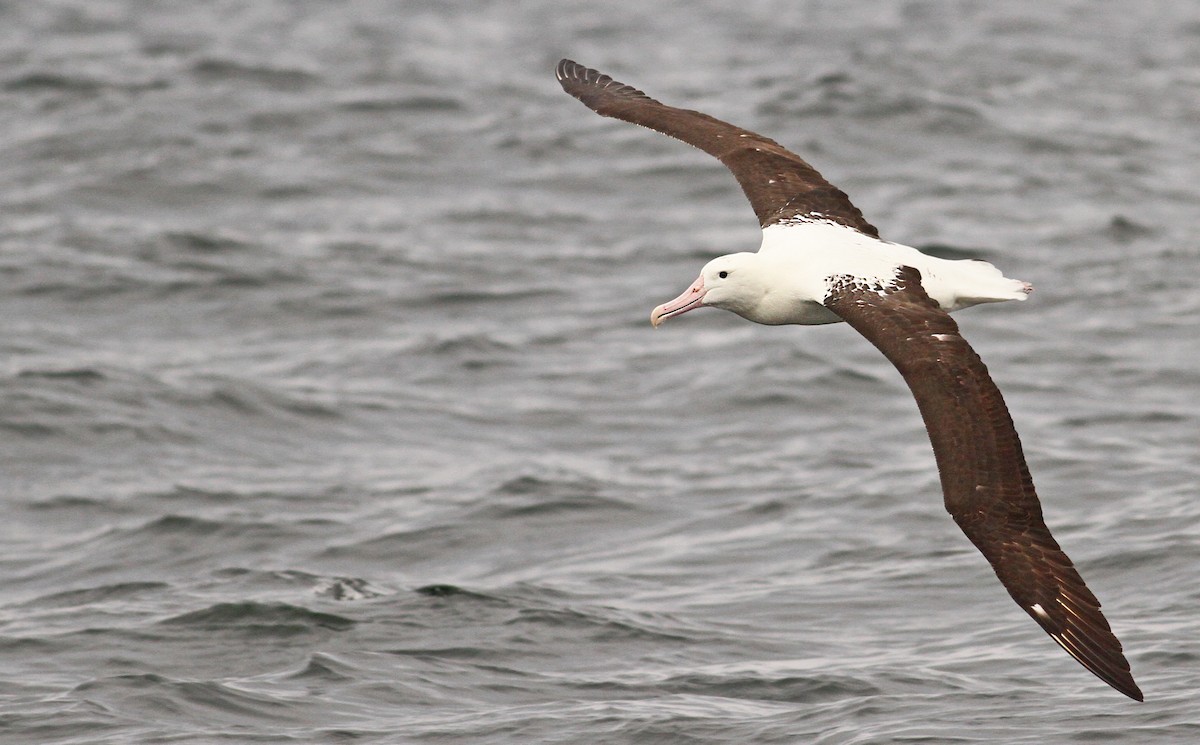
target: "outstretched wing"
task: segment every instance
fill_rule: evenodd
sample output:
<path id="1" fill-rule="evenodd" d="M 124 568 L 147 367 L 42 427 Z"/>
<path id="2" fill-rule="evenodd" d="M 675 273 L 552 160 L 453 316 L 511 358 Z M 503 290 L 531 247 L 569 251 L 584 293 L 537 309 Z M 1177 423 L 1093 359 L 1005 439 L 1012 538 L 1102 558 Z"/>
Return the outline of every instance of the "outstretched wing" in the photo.
<path id="1" fill-rule="evenodd" d="M 1013 424 L 1003 398 L 980 358 L 959 333 L 956 322 L 925 293 L 918 270 L 902 266 L 891 286 L 870 286 L 854 276 L 834 277 L 826 305 L 875 345 L 901 372 L 916 400 L 932 442 L 948 511 L 970 540 L 987 559 L 1012 597 L 1054 640 L 1085 667 L 1120 692 L 1140 701 L 1144 698 L 1132 676 L 1120 644 L 1100 610 L 1100 604 L 1048 530 Z"/>
<path id="2" fill-rule="evenodd" d="M 762 227 L 793 219 L 825 219 L 834 221 L 878 238 L 878 230 L 867 222 L 845 193 L 830 184 L 808 163 L 773 140 L 699 112 L 667 106 L 639 91 L 595 70 L 565 59 L 557 65 L 556 75 L 564 90 L 580 100 L 596 113 L 644 126 L 688 143 L 719 159 L 734 175 L 750 202 Z"/>

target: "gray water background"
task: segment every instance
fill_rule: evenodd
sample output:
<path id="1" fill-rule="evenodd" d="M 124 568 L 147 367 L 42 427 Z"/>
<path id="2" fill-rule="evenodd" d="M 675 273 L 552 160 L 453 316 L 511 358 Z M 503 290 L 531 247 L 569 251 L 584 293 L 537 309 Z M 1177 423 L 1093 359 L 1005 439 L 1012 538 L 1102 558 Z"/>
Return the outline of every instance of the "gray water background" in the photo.
<path id="1" fill-rule="evenodd" d="M 1200 742 L 1200 462 L 1200 244 L 1200 6 L 1187 2 L 545 2 L 48 0 L 0 3 L 0 568 L 0 741 L 7 743 L 1167 743 Z M 1128 702 L 1069 659 L 1017 608 L 943 510 L 932 456 L 913 402 L 895 370 L 847 327 L 761 328 L 710 310 L 650 329 L 648 311 L 683 290 L 710 256 L 757 247 L 758 228 L 732 177 L 711 158 L 651 132 L 597 117 L 560 91 L 551 69 L 567 55 L 660 97 L 766 133 L 805 155 L 895 241 L 988 260 L 1038 288 L 1028 302 L 968 309 L 957 318 L 1009 399 L 1052 528 L 1105 605 L 1148 701 Z"/>

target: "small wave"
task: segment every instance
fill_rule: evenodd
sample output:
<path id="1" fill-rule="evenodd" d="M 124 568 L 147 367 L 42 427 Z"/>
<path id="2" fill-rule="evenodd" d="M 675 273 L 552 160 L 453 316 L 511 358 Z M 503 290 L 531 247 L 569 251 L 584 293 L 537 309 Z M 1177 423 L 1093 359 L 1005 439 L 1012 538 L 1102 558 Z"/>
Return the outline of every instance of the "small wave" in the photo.
<path id="1" fill-rule="evenodd" d="M 515 616 L 504 623 L 509 626 L 528 625 L 555 628 L 569 628 L 589 631 L 592 642 L 652 641 L 656 643 L 695 641 L 691 634 L 680 631 L 670 631 L 616 618 L 600 611 L 593 612 L 569 608 L 521 608 Z"/>
<path id="2" fill-rule="evenodd" d="M 179 680 L 151 673 L 106 676 L 82 683 L 73 689 L 74 695 L 112 711 L 119 710 L 149 721 L 169 711 L 174 718 L 188 719 L 210 729 L 216 720 L 234 726 L 261 726 L 264 719 L 279 721 L 300 716 L 293 703 L 211 681 Z"/>
<path id="3" fill-rule="evenodd" d="M 206 519 L 183 515 L 165 515 L 132 527 L 124 526 L 110 528 L 58 549 L 62 561 L 70 561 L 84 577 L 104 571 L 117 571 L 130 566 L 154 567 L 155 574 L 193 570 L 196 565 L 223 561 L 229 557 L 258 553 L 264 545 L 281 544 L 296 540 L 298 535 L 303 535 L 304 528 L 286 522 L 241 522 L 233 520 Z"/>
<path id="4" fill-rule="evenodd" d="M 0 418 L 0 427 L 31 437 L 45 438 L 56 437 L 89 440 L 114 434 L 120 437 L 132 436 L 143 441 L 182 441 L 188 439 L 186 434 L 165 421 L 153 410 L 155 397 L 170 391 L 169 387 L 151 375 L 109 367 L 84 366 L 72 368 L 33 368 L 20 371 L 10 380 L 0 379 L 0 386 L 5 387 L 8 406 Z"/>
<path id="5" fill-rule="evenodd" d="M 569 495 L 583 497 L 593 496 L 600 486 L 598 482 L 589 480 L 553 479 L 542 478 L 534 475 L 520 475 L 504 482 L 494 489 L 494 493 L 499 495 L 528 496 L 532 495 L 555 496 Z"/>
<path id="6" fill-rule="evenodd" d="M 128 511 L 127 506 L 99 498 L 72 494 L 61 494 L 39 501 L 28 503 L 24 508 L 34 511 L 53 511 L 60 510 L 68 512 L 95 512 L 109 515 L 113 513 L 120 513 Z"/>
<path id="7" fill-rule="evenodd" d="M 259 416 L 269 415 L 273 412 L 294 414 L 306 418 L 335 419 L 340 417 L 342 413 L 335 409 L 315 401 L 303 399 L 283 392 L 254 385 L 244 381 L 230 380 L 222 380 L 219 385 L 214 387 L 199 401 L 204 404 L 213 405 L 241 414 Z"/>
<path id="8" fill-rule="evenodd" d="M 197 536 L 208 536 L 237 527 L 230 523 L 180 515 L 166 515 L 150 521 L 126 533 L 124 537 L 131 538 L 141 535 L 164 535 L 179 533 Z"/>
<path id="9" fill-rule="evenodd" d="M 63 608 L 89 605 L 117 600 L 122 600 L 148 594 L 156 594 L 168 590 L 170 586 L 162 582 L 127 582 L 90 588 L 70 590 L 43 596 L 27 602 L 24 606 Z"/>
<path id="10" fill-rule="evenodd" d="M 523 504 L 512 504 L 488 505 L 473 513 L 471 517 L 491 521 L 495 520 L 566 516 L 575 516 L 582 512 L 637 511 L 634 506 L 619 499 L 603 497 L 594 494 L 572 495 L 563 495 L 557 490 L 563 487 L 547 485 L 551 492 L 542 495 L 552 497 Z"/>
<path id="11" fill-rule="evenodd" d="M 395 531 L 357 542 L 326 547 L 321 553 L 322 558 L 337 559 L 352 557 L 357 561 L 368 560 L 385 560 L 395 562 L 418 561 L 427 559 L 436 554 L 437 549 L 444 550 L 462 545 L 471 534 L 471 530 L 458 526 L 434 525 L 418 528 Z"/>
<path id="12" fill-rule="evenodd" d="M 355 670 L 349 666 L 340 662 L 328 655 L 315 652 L 303 669 L 287 676 L 287 679 L 296 680 L 315 680 L 332 683 L 341 682 L 349 682 L 356 679 Z"/>
<path id="13" fill-rule="evenodd" d="M 320 628 L 341 631 L 353 627 L 356 623 L 351 619 L 285 603 L 268 603 L 253 601 L 218 603 L 207 608 L 182 614 L 163 620 L 161 624 L 171 626 L 188 626 L 204 628 L 237 628 L 258 633 L 290 634 Z"/>
<path id="14" fill-rule="evenodd" d="M 416 349 L 416 353 L 439 355 L 475 355 L 479 354 L 494 355 L 505 354 L 517 351 L 515 346 L 498 340 L 491 336 L 480 334 L 469 334 L 447 338 L 430 339 Z"/>
<path id="15" fill-rule="evenodd" d="M 852 697 L 865 697 L 881 694 L 881 689 L 865 680 L 848 676 L 823 674 L 776 677 L 762 676 L 745 673 L 725 675 L 702 673 L 695 673 L 671 677 L 661 682 L 660 687 L 664 690 L 676 693 L 737 698 L 810 703 Z"/>

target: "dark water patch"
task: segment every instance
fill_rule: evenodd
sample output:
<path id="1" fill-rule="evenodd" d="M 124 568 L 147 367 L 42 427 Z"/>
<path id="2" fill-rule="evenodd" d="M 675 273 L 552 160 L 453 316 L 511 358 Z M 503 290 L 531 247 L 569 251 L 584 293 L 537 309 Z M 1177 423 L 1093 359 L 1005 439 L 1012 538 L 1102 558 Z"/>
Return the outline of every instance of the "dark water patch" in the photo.
<path id="1" fill-rule="evenodd" d="M 317 84 L 320 80 L 319 75 L 294 68 L 280 68 L 225 59 L 206 58 L 193 63 L 191 71 L 200 81 L 209 83 L 226 82 L 252 83 L 283 92 L 301 92 Z"/>
<path id="2" fill-rule="evenodd" d="M 460 525 L 434 525 L 417 528 L 395 531 L 354 543 L 327 547 L 319 555 L 324 558 L 339 559 L 351 559 L 356 561 L 373 560 L 384 560 L 399 564 L 430 561 L 446 552 L 460 549 L 478 537 L 478 529 Z"/>
<path id="3" fill-rule="evenodd" d="M 617 519 L 614 513 L 635 512 L 641 508 L 635 504 L 605 493 L 612 484 L 569 469 L 544 469 L 533 466 L 510 467 L 484 471 L 472 476 L 471 483 L 482 487 L 480 503 L 470 509 L 465 517 L 471 521 L 492 524 L 500 520 L 528 520 L 532 521 L 577 520 L 583 521 Z"/>
<path id="4" fill-rule="evenodd" d="M 445 584 L 436 584 L 419 587 L 413 590 L 420 594 L 435 597 L 445 597 L 468 594 L 470 594 L 457 586 Z"/>
<path id="5" fill-rule="evenodd" d="M 34 512 L 79 512 L 91 514 L 110 516 L 120 514 L 126 514 L 132 511 L 129 506 L 101 498 L 70 494 L 64 494 L 37 501 L 27 503 L 25 508 Z"/>
<path id="6" fill-rule="evenodd" d="M 6 636 L 0 635 L 0 652 L 8 653 L 17 657 L 45 657 L 61 652 L 61 647 L 59 641 L 31 636 Z"/>
<path id="7" fill-rule="evenodd" d="M 393 648 L 385 651 L 389 654 L 404 657 L 411 657 L 427 659 L 474 660 L 490 657 L 493 653 L 490 649 L 480 646 L 438 647 L 427 647 L 423 646 L 414 648 Z"/>
<path id="8" fill-rule="evenodd" d="M 422 343 L 413 349 L 414 353 L 446 356 L 461 359 L 506 355 L 520 350 L 514 345 L 500 340 L 489 334 L 469 334 L 459 336 L 426 338 Z"/>
<path id="9" fill-rule="evenodd" d="M 1188 536 L 1177 535 L 1158 537 L 1154 546 L 1133 549 L 1111 550 L 1089 560 L 1088 565 L 1094 572 L 1107 571 L 1117 575 L 1126 575 L 1136 570 L 1163 570 L 1163 558 L 1164 550 L 1170 554 L 1174 562 L 1190 557 L 1194 561 L 1200 560 L 1200 547 Z"/>
<path id="10" fill-rule="evenodd" d="M 497 607 L 510 607 L 516 601 L 500 594 L 492 594 L 470 589 L 448 583 L 436 583 L 418 587 L 413 590 L 415 594 L 455 604 L 479 604 Z"/>
<path id="11" fill-rule="evenodd" d="M 139 536 L 181 534 L 210 537 L 219 533 L 242 527 L 236 524 L 181 515 L 165 515 L 144 524 L 129 532 L 118 531 L 131 538 Z"/>
<path id="12" fill-rule="evenodd" d="M 1015 133 L 1011 135 L 1026 154 L 1034 156 L 1068 156 L 1074 153 L 1076 148 L 1074 144 L 1064 138 L 1042 133 Z"/>
<path id="13" fill-rule="evenodd" d="M 824 387 L 828 386 L 830 390 L 836 390 L 840 396 L 852 391 L 867 392 L 879 392 L 885 390 L 889 383 L 884 377 L 884 373 L 891 373 L 888 369 L 881 367 L 871 368 L 878 370 L 880 374 L 876 375 L 856 368 L 838 366 L 822 372 L 814 378 L 810 384 L 815 387 Z M 887 375 L 888 380 L 892 377 Z"/>
<path id="14" fill-rule="evenodd" d="M 1200 653 L 1192 652 L 1180 649 L 1172 649 L 1170 650 L 1152 650 L 1138 654 L 1137 660 L 1140 664 L 1148 667 L 1153 666 L 1165 669 L 1194 669 L 1200 660 Z"/>
<path id="15" fill-rule="evenodd" d="M 758 388 L 753 390 L 739 389 L 731 395 L 728 401 L 731 405 L 748 408 L 778 408 L 783 407 L 790 408 L 797 407 L 809 398 L 803 394 L 779 390 L 767 390 Z"/>
<path id="16" fill-rule="evenodd" d="M 288 636 L 319 628 L 337 631 L 344 631 L 356 625 L 354 620 L 333 614 L 315 611 L 286 603 L 272 602 L 243 601 L 218 603 L 207 608 L 164 619 L 161 624 L 169 626 L 185 626 L 210 629 L 236 629 L 250 633 Z"/>
<path id="17" fill-rule="evenodd" d="M 1153 228 L 1136 221 L 1131 218 L 1119 214 L 1113 216 L 1109 222 L 1105 232 L 1108 238 L 1118 243 L 1127 244 L 1143 238 L 1154 236 L 1157 231 Z"/>
<path id="18" fill-rule="evenodd" d="M 1190 422 L 1195 418 L 1189 415 L 1167 410 L 1154 410 L 1152 411 L 1113 412 L 1098 412 L 1092 415 L 1066 418 L 1060 421 L 1063 426 L 1071 428 L 1085 428 L 1097 425 L 1108 424 L 1121 424 L 1147 426 L 1162 425 L 1167 426 Z"/>
<path id="19" fill-rule="evenodd" d="M 0 421 L 0 428 L 23 438 L 38 439 L 47 439 L 59 436 L 64 433 L 64 429 L 43 423 L 30 421 L 4 419 Z"/>
<path id="20" fill-rule="evenodd" d="M 272 288 L 305 282 L 309 279 L 305 272 L 293 266 L 282 266 L 279 258 L 248 252 L 218 254 L 175 247 L 148 247 L 143 245 L 135 250 L 134 257 L 117 265 L 92 265 L 87 262 L 78 262 L 61 268 L 41 266 L 32 267 L 28 274 L 13 290 L 17 294 L 34 299 L 59 300 L 81 303 L 97 302 L 118 296 L 142 294 L 149 299 L 177 304 L 181 302 L 181 293 L 191 290 L 248 289 Z"/>
<path id="21" fill-rule="evenodd" d="M 77 95 L 82 94 L 95 94 L 104 87 L 104 82 L 89 78 L 42 71 L 34 71 L 11 79 L 4 82 L 3 87 L 5 91 L 18 93 L 48 91 L 63 92 Z"/>
<path id="22" fill-rule="evenodd" d="M 505 626 L 530 626 L 574 630 L 586 632 L 587 638 L 597 643 L 617 643 L 629 641 L 650 641 L 662 643 L 691 643 L 696 639 L 684 631 L 668 631 L 641 625 L 630 621 L 610 617 L 599 611 L 585 611 L 569 608 L 543 608 L 520 608 L 516 615 L 505 622 Z"/>
<path id="23" fill-rule="evenodd" d="M 456 113 L 465 109 L 464 104 L 456 98 L 436 95 L 412 95 L 410 96 L 370 98 L 362 98 L 344 102 L 338 105 L 341 110 L 353 112 L 392 113 Z"/>
<path id="24" fill-rule="evenodd" d="M 109 269 L 92 271 L 91 280 L 66 280 L 57 278 L 33 279 L 23 283 L 13 291 L 17 294 L 31 298 L 40 298 L 47 297 L 82 303 L 130 293 L 154 285 L 141 278 Z"/>
<path id="25" fill-rule="evenodd" d="M 168 89 L 172 86 L 170 80 L 153 77 L 141 80 L 98 79 L 81 75 L 70 75 L 54 72 L 34 71 L 5 82 L 3 86 L 4 91 L 23 93 L 59 93 L 64 103 L 68 102 L 75 103 L 82 97 L 89 97 L 109 91 L 114 91 L 131 94 Z"/>
<path id="26" fill-rule="evenodd" d="M 335 407 L 290 393 L 255 385 L 245 381 L 222 378 L 204 396 L 191 402 L 226 409 L 238 414 L 254 417 L 275 417 L 286 414 L 307 418 L 330 420 L 341 418 L 342 412 Z"/>
<path id="27" fill-rule="evenodd" d="M 487 288 L 472 288 L 438 289 L 421 296 L 418 301 L 423 305 L 444 305 L 449 309 L 457 305 L 486 304 L 501 302 L 524 302 L 539 299 L 565 296 L 567 294 L 564 290 L 549 287 L 531 288 L 525 287 L 519 288 L 515 287 L 507 288 L 491 287 Z"/>
<path id="28" fill-rule="evenodd" d="M 245 499 L 247 495 L 232 491 L 199 488 L 186 485 L 176 485 L 169 490 L 152 492 L 143 495 L 145 499 L 156 504 L 167 500 L 178 501 L 193 507 L 197 505 L 226 505 L 235 504 Z"/>
<path id="29" fill-rule="evenodd" d="M 291 317 L 311 318 L 320 321 L 326 321 L 334 319 L 350 319 L 371 317 L 381 312 L 381 306 L 386 306 L 389 301 L 377 294 L 345 288 L 327 288 L 299 297 L 283 296 L 274 302 L 274 307 L 279 311 Z"/>
<path id="30" fill-rule="evenodd" d="M 689 184 L 689 192 L 698 182 L 702 183 L 706 180 L 722 174 L 714 169 L 711 162 L 689 158 L 686 162 L 678 162 L 673 160 L 669 162 L 661 162 L 657 161 L 641 163 L 632 170 L 631 177 L 661 180 L 672 185 Z M 723 193 L 728 194 L 730 190 L 726 188 L 716 193 Z M 715 186 L 703 188 L 721 188 Z M 685 157 L 691 154 L 684 152 Z"/>
<path id="31" fill-rule="evenodd" d="M 638 507 L 621 500 L 593 495 L 580 496 L 555 496 L 548 498 L 542 498 L 522 504 L 502 504 L 488 505 L 473 512 L 473 518 L 487 521 L 533 519 L 543 518 L 556 520 L 561 519 L 571 520 L 587 519 L 583 513 L 599 518 L 601 514 L 609 514 L 613 512 L 638 512 Z"/>
<path id="32" fill-rule="evenodd" d="M 596 496 L 602 485 L 596 481 L 588 479 L 551 479 L 530 475 L 521 475 L 503 482 L 492 491 L 497 495 L 504 496 L 546 496 L 588 498 Z"/>
<path id="33" fill-rule="evenodd" d="M 306 199 L 320 193 L 319 189 L 307 184 L 288 184 L 265 187 L 258 191 L 258 195 L 267 200 L 277 201 Z"/>
<path id="34" fill-rule="evenodd" d="M 22 369 L 17 374 L 17 378 L 38 378 L 50 380 L 61 380 L 72 381 L 84 384 L 91 384 L 108 379 L 104 372 L 98 369 L 90 367 L 78 367 L 76 368 L 48 369 Z"/>
<path id="35" fill-rule="evenodd" d="M 480 207 L 469 209 L 456 209 L 444 213 L 443 218 L 456 223 L 467 224 L 474 223 L 525 227 L 533 224 L 548 226 L 571 226 L 586 218 L 586 213 L 570 211 L 564 212 L 549 212 L 539 206 L 524 206 L 513 209 L 503 209 Z"/>
<path id="36" fill-rule="evenodd" d="M 797 703 L 812 703 L 856 697 L 869 697 L 882 693 L 880 688 L 863 679 L 840 675 L 821 674 L 774 677 L 742 673 L 728 674 L 691 673 L 668 678 L 656 684 L 655 688 L 672 693 L 768 701 L 777 701 Z"/>
<path id="37" fill-rule="evenodd" d="M 40 597 L 22 604 L 29 607 L 60 608 L 87 606 L 102 603 L 129 599 L 158 594 L 169 590 L 170 585 L 162 582 L 124 582 L 110 585 L 59 592 Z"/>
<path id="38" fill-rule="evenodd" d="M 52 436 L 93 441 L 106 438 L 132 440 L 151 443 L 190 441 L 189 433 L 172 417 L 163 415 L 163 408 L 177 396 L 174 389 L 153 375 L 121 368 L 86 366 L 57 371 L 36 368 L 18 374 L 6 388 L 7 405 L 0 417 L 0 426 L 29 436 L 46 437 Z"/>
<path id="39" fill-rule="evenodd" d="M 307 127 L 317 115 L 312 109 L 255 111 L 245 119 L 245 127 L 251 131 L 269 133 L 275 136 L 279 136 L 291 131 L 299 131 Z"/>
<path id="40" fill-rule="evenodd" d="M 431 336 L 417 341 L 411 348 L 404 351 L 404 366 L 417 375 L 416 379 L 425 382 L 433 382 L 428 376 L 444 377 L 448 364 L 469 374 L 516 368 L 526 350 L 516 344 L 501 340 L 491 333 L 470 333 L 465 335 L 442 336 Z"/>
<path id="41" fill-rule="evenodd" d="M 211 519 L 172 514 L 159 517 L 133 527 L 114 527 L 60 549 L 63 559 L 86 556 L 86 561 L 77 561 L 77 568 L 85 576 L 113 573 L 123 577 L 158 578 L 188 572 L 230 556 L 239 556 L 249 562 L 272 546 L 305 538 L 307 529 L 288 522 L 276 520 L 253 522 Z"/>
<path id="42" fill-rule="evenodd" d="M 198 261 L 183 260 L 173 264 L 173 268 L 192 273 L 192 277 L 171 279 L 163 282 L 147 283 L 138 282 L 126 289 L 140 289 L 147 287 L 157 290 L 163 297 L 174 297 L 177 293 L 190 290 L 210 290 L 230 289 L 235 290 L 276 288 L 282 285 L 304 282 L 306 278 L 299 274 L 285 269 L 256 269 L 219 265 Z"/>
<path id="43" fill-rule="evenodd" d="M 205 254 L 213 254 L 236 253 L 257 249 L 254 245 L 245 241 L 216 233 L 205 233 L 189 231 L 167 231 L 162 236 L 163 244 L 184 253 L 193 252 Z"/>

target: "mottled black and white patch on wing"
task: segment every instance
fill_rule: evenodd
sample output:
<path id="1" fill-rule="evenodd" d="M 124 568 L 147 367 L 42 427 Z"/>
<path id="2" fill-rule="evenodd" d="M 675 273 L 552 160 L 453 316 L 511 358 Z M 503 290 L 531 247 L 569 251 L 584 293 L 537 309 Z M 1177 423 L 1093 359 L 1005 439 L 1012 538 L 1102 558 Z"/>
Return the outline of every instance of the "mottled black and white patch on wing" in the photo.
<path id="1" fill-rule="evenodd" d="M 596 113 L 644 126 L 692 145 L 717 158 L 731 170 L 750 202 L 762 227 L 794 220 L 832 220 L 877 238 L 879 233 L 850 201 L 846 194 L 829 183 L 808 163 L 773 140 L 699 112 L 668 106 L 595 70 L 565 59 L 557 65 L 556 74 L 564 90 L 577 98 Z"/>
<path id="2" fill-rule="evenodd" d="M 1143 698 L 1118 641 L 1100 610 L 1100 604 L 1048 530 L 1006 403 L 980 358 L 960 334 L 956 322 L 925 293 L 918 270 L 902 266 L 892 284 L 867 283 L 853 276 L 832 277 L 826 305 L 880 349 L 902 374 L 916 399 L 933 447 L 948 512 L 987 560 L 1012 597 L 1061 647 L 1093 673 L 1119 691 L 1139 701 Z"/>

